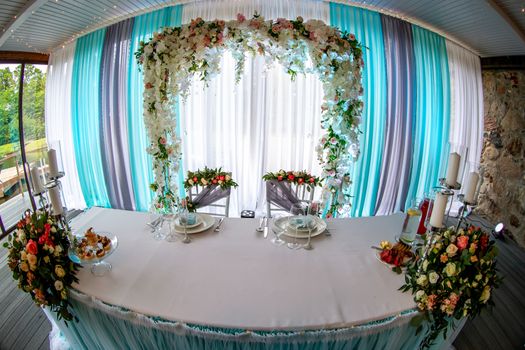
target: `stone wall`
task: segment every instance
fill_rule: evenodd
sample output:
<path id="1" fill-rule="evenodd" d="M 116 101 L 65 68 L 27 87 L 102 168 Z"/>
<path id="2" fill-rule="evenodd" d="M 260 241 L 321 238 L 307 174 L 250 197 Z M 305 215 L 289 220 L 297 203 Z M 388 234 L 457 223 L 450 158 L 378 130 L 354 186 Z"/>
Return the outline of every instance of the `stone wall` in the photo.
<path id="1" fill-rule="evenodd" d="M 525 247 L 525 71 L 521 70 L 512 71 L 490 70 L 484 70 L 482 74 L 485 118 L 484 145 L 481 161 L 483 176 L 483 183 L 480 190 L 479 201 L 477 212 L 486 216 L 494 223 L 503 222 L 519 244 Z"/>

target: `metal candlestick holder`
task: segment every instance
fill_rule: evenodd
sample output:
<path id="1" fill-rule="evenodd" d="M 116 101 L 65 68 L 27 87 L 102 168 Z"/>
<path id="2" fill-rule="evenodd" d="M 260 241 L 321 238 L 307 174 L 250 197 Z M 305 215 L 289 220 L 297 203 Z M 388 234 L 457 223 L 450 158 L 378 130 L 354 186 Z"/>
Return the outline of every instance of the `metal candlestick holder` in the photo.
<path id="1" fill-rule="evenodd" d="M 33 196 L 38 198 L 38 202 L 39 208 L 37 209 L 41 209 L 45 210 L 48 206 L 48 202 L 49 203 L 46 195 L 47 189 L 46 189 L 43 191 L 38 193 L 34 193 Z"/>
<path id="2" fill-rule="evenodd" d="M 466 201 L 465 198 L 464 194 L 459 194 L 458 196 L 458 200 L 463 204 L 460 210 L 458 217 L 458 222 L 456 226 L 456 232 L 458 231 L 461 225 L 465 218 L 464 213 L 467 207 L 471 207 L 471 209 L 472 209 L 477 206 L 477 203 L 473 203 L 469 202 Z"/>
<path id="3" fill-rule="evenodd" d="M 445 189 L 451 191 L 450 195 L 452 195 L 453 196 L 455 192 L 453 191 L 457 191 L 461 189 L 461 183 L 457 182 L 456 182 L 454 186 L 452 186 L 446 183 L 446 178 L 440 178 L 439 180 L 439 184 L 442 189 Z M 448 222 L 453 201 L 450 201 L 450 204 L 448 204 L 448 208 L 446 216 L 446 221 Z"/>

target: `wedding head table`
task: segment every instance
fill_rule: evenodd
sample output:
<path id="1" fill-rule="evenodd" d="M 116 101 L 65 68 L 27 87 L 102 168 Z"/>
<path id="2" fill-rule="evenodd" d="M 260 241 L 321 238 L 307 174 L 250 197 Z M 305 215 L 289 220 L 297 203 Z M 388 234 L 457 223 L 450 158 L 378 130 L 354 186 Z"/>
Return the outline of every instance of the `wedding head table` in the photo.
<path id="1" fill-rule="evenodd" d="M 153 349 L 157 348 L 256 349 L 320 349 L 359 348 L 412 349 L 417 347 L 425 332 L 417 335 L 409 322 L 416 311 L 412 295 L 398 291 L 405 276 L 395 274 L 377 258 L 377 251 L 370 248 L 382 240 L 392 240 L 401 230 L 404 214 L 351 219 L 329 219 L 327 223 L 331 234 L 312 238 L 313 250 L 293 250 L 271 244 L 272 231 L 267 239 L 255 231 L 260 221 L 256 219 L 226 218 L 218 233 L 212 229 L 192 236 L 192 244 L 154 240 L 148 224 L 151 214 L 94 207 L 72 222 L 73 232 L 84 233 L 89 227 L 118 235 L 118 248 L 106 260 L 112 264 L 112 270 L 101 277 L 94 276 L 88 267 L 81 269 L 72 294 L 72 309 L 79 322 L 69 322 L 67 327 L 51 313 L 46 314 L 56 322 L 72 349 Z M 438 347 L 445 345 L 442 339 Z"/>

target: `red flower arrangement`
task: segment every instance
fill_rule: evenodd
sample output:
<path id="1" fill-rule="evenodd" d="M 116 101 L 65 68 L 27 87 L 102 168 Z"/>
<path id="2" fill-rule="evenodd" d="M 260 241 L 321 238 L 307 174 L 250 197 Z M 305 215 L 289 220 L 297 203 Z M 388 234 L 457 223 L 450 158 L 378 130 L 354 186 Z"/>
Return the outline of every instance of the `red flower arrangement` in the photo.
<path id="1" fill-rule="evenodd" d="M 318 177 L 312 175 L 304 170 L 302 171 L 284 171 L 282 169 L 275 173 L 269 172 L 263 176 L 263 180 L 267 181 L 272 180 L 283 181 L 283 180 L 299 185 L 305 184 L 309 184 L 312 186 L 321 186 L 322 180 Z"/>

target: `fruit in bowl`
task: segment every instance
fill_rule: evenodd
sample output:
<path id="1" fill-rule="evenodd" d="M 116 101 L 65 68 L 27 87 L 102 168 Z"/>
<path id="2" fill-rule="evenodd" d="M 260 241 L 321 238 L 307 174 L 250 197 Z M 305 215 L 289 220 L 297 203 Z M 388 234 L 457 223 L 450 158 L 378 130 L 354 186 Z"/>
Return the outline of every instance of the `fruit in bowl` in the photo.
<path id="1" fill-rule="evenodd" d="M 380 247 L 381 245 L 382 250 L 379 254 L 381 261 L 382 261 L 395 266 L 396 267 L 400 267 L 405 265 L 414 255 L 411 250 L 411 247 L 401 242 L 399 242 L 393 245 L 388 242 L 387 243 L 381 242 Z"/>

